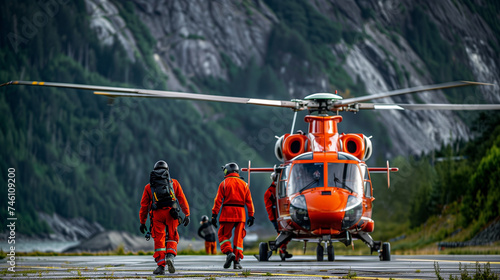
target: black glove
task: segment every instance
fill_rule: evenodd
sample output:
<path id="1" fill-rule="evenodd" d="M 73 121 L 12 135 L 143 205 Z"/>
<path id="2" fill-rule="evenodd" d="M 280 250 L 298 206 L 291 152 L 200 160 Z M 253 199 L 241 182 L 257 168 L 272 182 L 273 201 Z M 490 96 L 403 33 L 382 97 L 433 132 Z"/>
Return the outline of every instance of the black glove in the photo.
<path id="1" fill-rule="evenodd" d="M 185 216 L 184 220 L 183 221 L 183 225 L 186 227 L 190 222 L 190 217 L 189 216 Z"/>
<path id="2" fill-rule="evenodd" d="M 213 226 L 217 228 L 218 227 L 217 224 L 217 214 L 213 214 L 212 217 L 212 218 L 211 222 Z"/>
<path id="3" fill-rule="evenodd" d="M 140 230 L 143 235 L 147 230 L 147 228 L 145 224 L 141 224 L 140 226 Z"/>
<path id="4" fill-rule="evenodd" d="M 248 219 L 247 224 L 250 228 L 254 223 L 255 218 L 252 216 L 251 215 Z"/>
<path id="5" fill-rule="evenodd" d="M 271 221 L 276 231 L 278 231 L 278 225 L 276 220 L 273 220 Z"/>

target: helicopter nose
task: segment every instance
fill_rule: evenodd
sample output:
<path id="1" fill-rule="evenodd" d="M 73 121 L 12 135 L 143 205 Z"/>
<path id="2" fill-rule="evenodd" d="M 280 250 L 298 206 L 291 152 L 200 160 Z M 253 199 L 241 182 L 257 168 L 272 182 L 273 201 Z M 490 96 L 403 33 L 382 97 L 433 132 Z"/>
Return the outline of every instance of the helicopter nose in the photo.
<path id="1" fill-rule="evenodd" d="M 306 198 L 311 226 L 311 230 L 325 229 L 333 230 L 332 235 L 336 231 L 340 231 L 342 227 L 342 221 L 344 217 L 344 211 L 348 196 L 349 194 L 333 189 L 331 190 L 324 190 L 312 192 L 307 194 Z"/>

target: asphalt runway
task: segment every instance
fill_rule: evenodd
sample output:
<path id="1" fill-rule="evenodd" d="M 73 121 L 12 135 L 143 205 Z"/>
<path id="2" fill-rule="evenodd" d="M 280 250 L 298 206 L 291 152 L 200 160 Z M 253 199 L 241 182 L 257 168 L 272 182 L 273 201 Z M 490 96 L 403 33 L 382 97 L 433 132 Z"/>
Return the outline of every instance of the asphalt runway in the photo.
<path id="1" fill-rule="evenodd" d="M 189 255 L 181 255 L 176 257 L 175 262 L 176 272 L 172 274 L 166 272 L 165 278 L 210 279 L 232 279 L 236 278 L 257 279 L 330 279 L 345 278 L 354 276 L 358 279 L 437 279 L 435 271 L 435 264 L 439 265 L 441 277 L 448 280 L 450 274 L 460 277 L 459 265 L 471 274 L 475 273 L 478 264 L 483 272 L 485 263 L 490 263 L 490 268 L 492 273 L 500 274 L 500 255 L 455 255 L 393 256 L 391 261 L 379 261 L 378 256 L 372 256 L 335 256 L 335 261 L 331 262 L 327 261 L 317 262 L 315 256 L 295 256 L 291 259 L 283 262 L 274 254 L 268 262 L 258 262 L 253 256 L 247 255 L 241 262 L 243 270 L 225 269 L 221 268 L 225 259 L 224 255 L 209 256 Z M 42 256 L 38 257 L 16 257 L 15 272 L 11 272 L 6 269 L 10 267 L 7 259 L 3 259 L 0 268 L 1 279 L 154 279 L 152 272 L 156 267 L 152 256 L 55 256 L 49 257 Z"/>

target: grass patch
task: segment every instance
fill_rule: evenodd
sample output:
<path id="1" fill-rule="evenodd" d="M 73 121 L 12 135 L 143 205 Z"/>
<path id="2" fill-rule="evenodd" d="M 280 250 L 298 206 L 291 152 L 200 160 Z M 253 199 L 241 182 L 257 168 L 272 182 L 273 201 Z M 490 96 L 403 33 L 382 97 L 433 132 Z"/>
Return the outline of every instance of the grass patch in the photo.
<path id="1" fill-rule="evenodd" d="M 206 253 L 204 249 L 198 250 L 194 250 L 190 247 L 187 248 L 187 249 L 179 251 L 177 255 L 206 255 Z"/>
<path id="2" fill-rule="evenodd" d="M 352 279 L 357 277 L 357 273 L 356 272 L 352 272 L 351 269 L 349 269 L 348 274 L 345 276 L 344 276 L 340 278 L 347 279 Z"/>
<path id="3" fill-rule="evenodd" d="M 152 255 L 155 253 L 152 251 L 146 252 L 142 250 L 135 252 L 129 251 L 125 252 L 123 248 L 118 247 L 118 248 L 112 251 L 94 252 L 83 252 L 73 253 L 51 252 L 34 251 L 30 252 L 16 252 L 16 255 L 21 256 L 101 256 L 124 255 Z M 184 251 L 180 251 L 179 254 L 183 254 Z M 185 255 L 190 253 L 184 253 Z"/>
<path id="4" fill-rule="evenodd" d="M 459 268 L 460 276 L 450 275 L 449 280 L 474 280 L 478 279 L 485 280 L 499 280 L 499 275 L 492 272 L 490 268 L 490 263 L 485 263 L 482 269 L 479 263 L 480 262 L 476 262 L 475 267 L 475 272 L 470 275 L 465 264 L 462 268 L 462 263 L 459 263 Z M 440 274 L 440 268 L 438 262 L 434 262 L 434 267 L 436 276 L 438 280 L 445 280 Z"/>

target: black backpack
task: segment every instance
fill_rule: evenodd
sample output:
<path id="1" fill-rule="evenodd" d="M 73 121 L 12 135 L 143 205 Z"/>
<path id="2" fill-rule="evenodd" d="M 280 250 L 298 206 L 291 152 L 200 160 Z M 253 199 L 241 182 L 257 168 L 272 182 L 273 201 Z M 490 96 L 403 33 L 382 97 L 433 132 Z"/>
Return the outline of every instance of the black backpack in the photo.
<path id="1" fill-rule="evenodd" d="M 152 209 L 155 210 L 159 208 L 166 207 L 172 207 L 175 202 L 175 196 L 171 180 L 169 174 L 168 170 L 162 169 L 157 170 L 153 170 L 150 174 L 150 183 L 152 196 Z"/>

